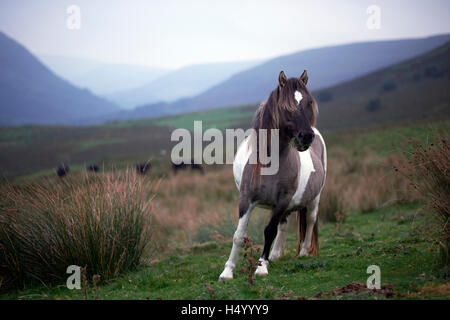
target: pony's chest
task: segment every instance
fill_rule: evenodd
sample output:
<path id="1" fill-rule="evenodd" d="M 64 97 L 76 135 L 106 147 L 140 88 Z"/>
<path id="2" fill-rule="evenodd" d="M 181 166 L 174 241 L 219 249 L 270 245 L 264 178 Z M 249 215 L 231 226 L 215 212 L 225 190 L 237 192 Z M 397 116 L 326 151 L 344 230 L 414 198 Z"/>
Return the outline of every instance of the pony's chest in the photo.
<path id="1" fill-rule="evenodd" d="M 298 185 L 289 205 L 289 209 L 305 206 L 315 198 L 321 191 L 324 181 L 324 170 L 322 165 L 318 158 L 317 158 L 309 149 L 303 152 L 298 152 L 300 159 L 300 164 Z"/>

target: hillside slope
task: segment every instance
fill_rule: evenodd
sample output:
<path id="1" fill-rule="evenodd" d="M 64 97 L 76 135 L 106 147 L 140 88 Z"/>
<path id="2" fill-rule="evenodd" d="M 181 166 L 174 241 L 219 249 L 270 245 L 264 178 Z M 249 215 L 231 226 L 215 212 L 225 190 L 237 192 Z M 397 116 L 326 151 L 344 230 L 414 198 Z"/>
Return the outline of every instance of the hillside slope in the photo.
<path id="1" fill-rule="evenodd" d="M 443 35 L 433 37 L 416 39 L 370 42 L 359 43 L 322 48 L 303 51 L 273 59 L 255 67 L 232 76 L 229 80 L 225 81 L 202 93 L 190 99 L 182 99 L 166 106 L 163 111 L 154 112 L 156 107 L 152 105 L 145 106 L 147 117 L 153 117 L 162 113 L 169 114 L 187 113 L 191 111 L 252 103 L 264 100 L 275 87 L 277 78 L 280 70 L 284 70 L 288 77 L 299 76 L 306 68 L 310 76 L 309 87 L 314 90 L 326 87 L 356 78 L 424 53 L 442 45 L 450 39 L 450 35 Z M 130 118 L 136 118 L 131 111 Z M 141 108 L 140 115 L 144 113 Z"/>
<path id="2" fill-rule="evenodd" d="M 319 105 L 318 127 L 322 130 L 331 131 L 363 128 L 409 122 L 420 122 L 437 119 L 444 120 L 450 119 L 450 55 L 450 41 L 442 46 L 416 57 L 347 82 L 312 92 Z M 237 116 L 233 119 L 232 127 L 239 128 L 247 128 L 251 125 L 253 114 L 256 109 L 256 103 L 245 107 L 237 108 L 226 108 L 214 110 L 207 110 L 185 115 L 179 115 L 153 120 L 157 123 L 168 125 L 183 123 L 183 118 L 195 118 L 199 120 L 205 117 L 211 120 L 211 115 L 216 114 L 220 115 L 226 111 L 231 114 L 235 111 Z M 220 127 L 221 119 L 216 117 L 215 124 Z"/>
<path id="3" fill-rule="evenodd" d="M 429 118 L 450 119 L 450 57 L 450 41 L 446 44 L 425 54 L 349 82 L 314 92 L 314 96 L 318 99 L 320 113 L 318 123 L 319 127 L 328 130 L 347 129 L 372 125 L 393 123 L 411 120 L 420 121 Z"/>
<path id="4" fill-rule="evenodd" d="M 0 111 L 1 115 L 0 125 L 16 125 L 29 123 L 40 124 L 71 123 L 81 118 L 95 117 L 118 110 L 116 105 L 94 95 L 87 90 L 77 88 L 55 75 L 25 48 L 17 42 L 0 32 Z"/>

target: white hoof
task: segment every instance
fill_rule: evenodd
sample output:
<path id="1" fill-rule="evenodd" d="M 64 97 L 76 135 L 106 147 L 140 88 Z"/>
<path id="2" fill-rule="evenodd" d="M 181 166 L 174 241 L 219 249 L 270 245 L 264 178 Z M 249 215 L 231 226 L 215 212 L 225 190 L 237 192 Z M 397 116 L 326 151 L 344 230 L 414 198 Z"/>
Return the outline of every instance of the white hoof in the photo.
<path id="1" fill-rule="evenodd" d="M 306 249 L 302 249 L 297 257 L 302 257 L 309 256 L 309 255 Z"/>
<path id="2" fill-rule="evenodd" d="M 277 251 L 272 251 L 269 256 L 269 260 L 271 261 L 275 261 L 279 259 L 281 256 L 281 252 Z"/>
<path id="3" fill-rule="evenodd" d="M 233 279 L 233 270 L 227 267 L 226 266 L 224 270 L 219 277 L 219 281 L 224 281 Z"/>
<path id="4" fill-rule="evenodd" d="M 259 259 L 260 264 L 257 268 L 255 272 L 255 275 L 263 276 L 267 276 L 268 274 L 268 264 L 269 262 L 265 260 Z"/>

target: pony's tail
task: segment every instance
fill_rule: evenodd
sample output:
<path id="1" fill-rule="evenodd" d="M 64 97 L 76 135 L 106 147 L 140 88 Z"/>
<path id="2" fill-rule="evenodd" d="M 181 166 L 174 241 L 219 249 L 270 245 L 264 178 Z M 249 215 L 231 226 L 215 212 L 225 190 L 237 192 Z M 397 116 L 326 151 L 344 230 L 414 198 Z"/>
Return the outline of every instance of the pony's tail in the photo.
<path id="1" fill-rule="evenodd" d="M 307 212 L 305 208 L 298 210 L 297 215 L 298 226 L 297 231 L 297 237 L 298 239 L 296 251 L 296 256 L 298 256 L 301 250 L 301 244 L 305 241 L 307 224 L 306 217 Z M 311 255 L 318 255 L 319 250 L 318 233 L 318 221 L 316 221 L 314 225 L 312 234 L 311 245 L 307 252 Z"/>

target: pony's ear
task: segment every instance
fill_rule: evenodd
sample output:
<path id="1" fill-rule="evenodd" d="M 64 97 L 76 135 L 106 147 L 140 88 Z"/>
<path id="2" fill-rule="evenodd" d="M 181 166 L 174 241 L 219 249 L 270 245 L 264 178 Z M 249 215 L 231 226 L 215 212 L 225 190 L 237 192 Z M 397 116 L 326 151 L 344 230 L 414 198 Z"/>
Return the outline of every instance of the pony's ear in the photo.
<path id="1" fill-rule="evenodd" d="M 308 75 L 306 70 L 304 70 L 304 71 L 300 77 L 299 76 L 299 80 L 303 82 L 306 87 L 308 80 Z"/>
<path id="2" fill-rule="evenodd" d="M 285 83 L 286 85 L 287 79 L 283 71 L 281 71 L 279 75 L 279 86 L 280 88 L 284 87 Z"/>

